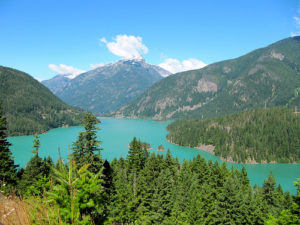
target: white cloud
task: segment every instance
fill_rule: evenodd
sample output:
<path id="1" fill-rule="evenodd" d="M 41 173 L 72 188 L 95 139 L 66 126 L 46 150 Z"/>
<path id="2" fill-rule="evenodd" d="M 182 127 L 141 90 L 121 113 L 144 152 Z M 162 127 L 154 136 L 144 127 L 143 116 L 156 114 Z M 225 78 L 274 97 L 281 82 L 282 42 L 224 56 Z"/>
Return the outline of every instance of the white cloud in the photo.
<path id="1" fill-rule="evenodd" d="M 298 32 L 291 32 L 291 37 L 293 37 L 300 36 L 300 31 Z"/>
<path id="2" fill-rule="evenodd" d="M 170 58 L 166 58 L 164 62 L 158 65 L 159 66 L 172 73 L 176 73 L 189 70 L 198 69 L 205 67 L 205 66 L 208 65 L 203 62 L 196 59 L 191 58 L 191 59 L 184 60 L 181 62 L 177 59 Z"/>
<path id="3" fill-rule="evenodd" d="M 49 64 L 48 67 L 50 69 L 61 75 L 67 75 L 66 77 L 70 78 L 71 79 L 75 78 L 77 76 L 82 73 L 87 72 L 84 70 L 80 70 L 82 69 L 75 68 L 72 66 L 68 66 L 63 64 L 59 64 L 58 66 L 53 64 Z"/>
<path id="4" fill-rule="evenodd" d="M 100 63 L 96 64 L 90 64 L 91 69 L 95 69 L 99 67 L 102 67 L 106 65 L 105 63 Z"/>
<path id="5" fill-rule="evenodd" d="M 300 25 L 300 18 L 295 16 L 293 18 L 297 24 L 298 25 Z"/>
<path id="6" fill-rule="evenodd" d="M 34 77 L 33 78 L 40 82 L 44 81 L 43 80 L 42 78 Z"/>
<path id="7" fill-rule="evenodd" d="M 107 43 L 107 41 L 105 37 L 103 37 L 99 40 L 102 41 L 100 42 Z"/>
<path id="8" fill-rule="evenodd" d="M 142 39 L 143 38 L 139 37 L 124 35 L 118 35 L 114 38 L 112 42 L 108 42 L 104 37 L 99 40 L 104 43 L 105 43 L 110 52 L 114 54 L 123 58 L 129 59 L 130 58 L 141 58 L 141 54 L 144 53 L 146 54 L 148 52 L 148 48 L 142 43 Z"/>

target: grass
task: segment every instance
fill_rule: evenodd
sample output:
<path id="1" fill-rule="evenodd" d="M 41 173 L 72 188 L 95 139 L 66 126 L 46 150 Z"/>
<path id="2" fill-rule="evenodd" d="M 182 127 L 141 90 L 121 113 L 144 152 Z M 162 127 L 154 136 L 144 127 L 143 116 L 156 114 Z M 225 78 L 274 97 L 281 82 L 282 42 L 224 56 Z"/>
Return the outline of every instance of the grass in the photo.
<path id="1" fill-rule="evenodd" d="M 53 221 L 49 216 L 49 211 L 46 205 L 42 203 L 42 201 L 38 199 L 21 199 L 14 195 L 10 195 L 10 197 L 5 197 L 0 194 L 0 222 L 5 225 L 20 225 L 43 224 L 57 224 L 57 221 Z M 63 224 L 60 221 L 59 224 Z"/>

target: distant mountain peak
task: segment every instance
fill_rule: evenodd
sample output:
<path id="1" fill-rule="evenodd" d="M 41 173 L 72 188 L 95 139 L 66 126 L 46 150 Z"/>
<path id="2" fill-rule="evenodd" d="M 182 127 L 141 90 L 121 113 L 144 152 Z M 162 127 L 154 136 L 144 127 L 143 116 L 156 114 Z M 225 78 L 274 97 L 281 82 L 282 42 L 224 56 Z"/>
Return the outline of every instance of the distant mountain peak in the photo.
<path id="1" fill-rule="evenodd" d="M 131 61 L 138 62 L 145 61 L 145 60 L 141 55 L 140 57 L 126 58 L 119 60 L 120 61 Z"/>
<path id="2" fill-rule="evenodd" d="M 76 76 L 73 74 L 61 74 L 57 75 L 60 76 L 70 79 L 74 79 Z M 77 76 L 78 76 L 78 75 L 77 74 Z"/>
<path id="3" fill-rule="evenodd" d="M 145 66 L 145 64 L 147 64 L 144 58 L 140 57 L 141 58 L 132 58 L 122 59 L 117 62 L 118 63 L 130 65 L 138 65 Z"/>
<path id="4" fill-rule="evenodd" d="M 77 76 L 81 74 L 73 75 L 75 74 L 59 74 L 55 75 L 52 79 L 54 78 L 58 78 L 58 77 L 62 78 L 73 79 L 77 77 Z"/>
<path id="5" fill-rule="evenodd" d="M 146 63 L 145 59 L 141 57 L 138 58 L 122 59 L 116 62 L 103 65 L 81 74 L 74 79 L 72 79 L 67 75 L 55 77 L 47 81 L 43 81 L 43 84 L 47 86 L 51 91 L 68 103 L 72 105 L 78 106 L 96 113 L 104 113 L 111 112 L 117 109 L 135 99 L 153 84 L 171 73 L 158 66 Z"/>

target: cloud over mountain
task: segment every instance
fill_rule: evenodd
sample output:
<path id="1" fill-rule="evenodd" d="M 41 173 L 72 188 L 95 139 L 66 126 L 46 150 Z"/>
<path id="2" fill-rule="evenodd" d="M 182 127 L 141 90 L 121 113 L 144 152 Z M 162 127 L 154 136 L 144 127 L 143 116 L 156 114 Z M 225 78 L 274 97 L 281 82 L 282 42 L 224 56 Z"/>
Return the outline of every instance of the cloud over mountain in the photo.
<path id="1" fill-rule="evenodd" d="M 95 64 L 90 64 L 91 69 L 94 69 L 105 66 L 107 64 L 105 63 L 97 63 Z"/>
<path id="2" fill-rule="evenodd" d="M 112 39 L 115 41 L 108 42 L 104 37 L 99 40 L 104 43 L 105 43 L 110 52 L 118 56 L 126 59 L 135 58 L 142 58 L 141 54 L 144 53 L 146 54 L 148 52 L 148 48 L 142 43 L 142 39 L 143 38 L 130 35 L 131 36 L 125 35 L 118 35 L 114 38 Z"/>
<path id="3" fill-rule="evenodd" d="M 205 67 L 205 66 L 208 65 L 203 62 L 196 59 L 191 58 L 186 60 L 183 60 L 181 63 L 178 59 L 170 58 L 166 58 L 164 62 L 157 65 L 172 73 L 176 73 L 189 70 L 198 69 Z"/>
<path id="4" fill-rule="evenodd" d="M 57 65 L 53 64 L 49 64 L 48 67 L 50 69 L 61 75 L 68 75 L 67 77 L 71 79 L 75 78 L 78 75 L 85 72 L 87 71 L 76 68 L 72 67 L 74 66 L 69 66 L 62 64 Z"/>

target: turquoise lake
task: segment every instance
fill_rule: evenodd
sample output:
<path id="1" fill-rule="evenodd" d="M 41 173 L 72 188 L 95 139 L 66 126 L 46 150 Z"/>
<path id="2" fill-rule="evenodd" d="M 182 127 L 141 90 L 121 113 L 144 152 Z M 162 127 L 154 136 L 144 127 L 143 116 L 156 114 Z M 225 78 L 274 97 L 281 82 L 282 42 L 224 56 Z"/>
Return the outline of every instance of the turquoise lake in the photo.
<path id="1" fill-rule="evenodd" d="M 151 120 L 131 119 L 101 118 L 100 130 L 98 132 L 98 140 L 102 141 L 102 145 L 103 151 L 101 151 L 102 158 L 106 159 L 110 161 L 115 158 L 126 157 L 128 150 L 128 145 L 133 138 L 135 136 L 142 141 L 149 143 L 154 148 L 148 152 L 156 152 L 157 147 L 161 144 L 167 149 L 169 148 L 173 156 L 178 158 L 181 162 L 184 159 L 191 159 L 199 154 L 207 160 L 222 162 L 218 157 L 206 152 L 196 149 L 178 146 L 167 142 L 166 139 L 167 132 L 166 127 L 170 122 L 155 122 Z M 245 166 L 252 185 L 257 184 L 261 186 L 271 171 L 276 179 L 277 183 L 281 184 L 284 191 L 289 191 L 296 195 L 296 189 L 293 184 L 296 178 L 300 178 L 300 164 L 245 164 L 227 163 L 229 168 L 233 167 L 239 169 Z M 63 158 L 67 160 L 68 152 L 68 146 L 72 147 L 72 143 L 76 141 L 78 133 L 84 129 L 78 125 L 74 127 L 62 128 L 53 129 L 44 134 L 40 134 L 40 145 L 39 156 L 44 157 L 51 156 L 55 162 L 59 157 L 58 150 L 59 149 Z M 12 143 L 11 150 L 15 158 L 15 162 L 23 168 L 32 156 L 33 136 L 22 136 L 18 137 L 10 137 L 8 142 Z M 159 154 L 166 154 L 166 151 L 157 153 Z"/>

